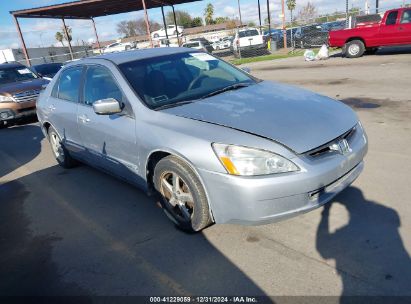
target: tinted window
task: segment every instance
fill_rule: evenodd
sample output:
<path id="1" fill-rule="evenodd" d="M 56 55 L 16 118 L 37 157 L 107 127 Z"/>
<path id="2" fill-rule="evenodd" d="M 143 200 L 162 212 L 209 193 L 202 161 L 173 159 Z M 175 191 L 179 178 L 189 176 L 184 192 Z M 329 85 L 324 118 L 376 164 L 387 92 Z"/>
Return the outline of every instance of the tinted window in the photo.
<path id="1" fill-rule="evenodd" d="M 58 85 L 58 98 L 61 99 L 74 102 L 78 102 L 80 84 L 81 82 L 82 71 L 83 67 L 77 67 L 73 68 L 69 68 L 61 73 Z"/>
<path id="2" fill-rule="evenodd" d="M 88 105 L 92 105 L 95 101 L 109 98 L 113 98 L 120 102 L 123 102 L 123 95 L 112 75 L 106 68 L 98 66 L 92 66 L 87 69 L 85 80 L 84 93 L 84 103 Z"/>
<path id="3" fill-rule="evenodd" d="M 41 65 L 33 66 L 33 68 L 35 71 L 43 76 L 48 76 L 52 77 L 59 71 L 62 66 L 63 65 L 59 63 L 55 63 L 53 64 L 45 64 Z"/>
<path id="4" fill-rule="evenodd" d="M 197 47 L 201 46 L 199 44 L 199 42 L 194 42 L 196 43 L 190 43 L 184 44 L 184 47 L 191 48 Z"/>
<path id="5" fill-rule="evenodd" d="M 17 67 L 5 68 L 0 70 L 0 85 L 17 82 L 25 81 L 33 79 L 36 79 L 37 77 L 32 71 L 24 66 L 20 66 L 22 67 Z"/>
<path id="6" fill-rule="evenodd" d="M 239 36 L 240 38 L 254 36 L 258 36 L 259 34 L 259 32 L 255 29 L 251 30 L 249 30 L 241 31 L 239 32 Z"/>
<path id="7" fill-rule="evenodd" d="M 404 11 L 401 19 L 401 23 L 403 24 L 407 23 L 411 23 L 411 9 L 409 10 Z"/>
<path id="8" fill-rule="evenodd" d="M 246 74 L 221 60 L 205 53 L 182 53 L 124 63 L 119 66 L 122 71 L 135 91 L 145 103 L 151 108 L 156 108 L 165 105 L 171 105 L 181 101 L 194 101 L 211 93 L 234 84 L 240 84 L 250 85 L 255 83 L 255 80 L 251 78 Z"/>
<path id="9" fill-rule="evenodd" d="M 398 15 L 398 11 L 392 11 L 394 12 L 390 12 L 387 17 L 386 24 L 387 25 L 391 25 L 396 24 L 397 17 Z"/>

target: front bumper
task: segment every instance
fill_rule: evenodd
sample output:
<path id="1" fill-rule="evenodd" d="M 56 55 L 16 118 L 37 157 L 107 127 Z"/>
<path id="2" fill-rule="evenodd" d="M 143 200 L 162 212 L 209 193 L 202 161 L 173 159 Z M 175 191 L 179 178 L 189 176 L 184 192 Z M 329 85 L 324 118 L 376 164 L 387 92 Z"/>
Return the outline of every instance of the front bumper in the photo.
<path id="1" fill-rule="evenodd" d="M 36 116 L 36 112 L 35 101 L 25 103 L 17 104 L 13 104 L 12 106 L 8 107 L 0 108 L 0 125 L 10 125 L 25 118 L 34 117 Z"/>
<path id="2" fill-rule="evenodd" d="M 363 159 L 368 149 L 366 134 L 358 131 L 350 143 L 351 152 L 345 155 L 335 154 L 329 155 L 313 160 L 305 156 L 301 156 L 292 160 L 300 167 L 301 171 L 292 173 L 273 175 L 249 177 L 234 176 L 227 174 L 223 174 L 200 169 L 199 173 L 205 185 L 213 217 L 216 223 L 235 223 L 249 225 L 265 224 L 282 220 L 304 213 L 319 207 L 330 201 L 333 197 L 347 187 L 360 175 L 364 166 Z"/>
<path id="3" fill-rule="evenodd" d="M 266 43 L 261 43 L 263 44 L 249 45 L 245 46 L 241 46 L 239 47 L 241 51 L 245 52 L 249 51 L 253 51 L 260 50 L 268 48 L 267 47 Z"/>

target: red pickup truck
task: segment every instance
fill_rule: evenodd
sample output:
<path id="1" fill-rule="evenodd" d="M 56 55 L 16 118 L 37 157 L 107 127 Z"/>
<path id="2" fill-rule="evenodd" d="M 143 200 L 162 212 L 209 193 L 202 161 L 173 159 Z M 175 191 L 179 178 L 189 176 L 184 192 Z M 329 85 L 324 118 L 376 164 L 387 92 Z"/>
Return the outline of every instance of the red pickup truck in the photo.
<path id="1" fill-rule="evenodd" d="M 330 31 L 329 36 L 329 46 L 334 47 L 341 47 L 343 55 L 349 58 L 356 58 L 362 56 L 365 52 L 372 53 L 376 51 L 378 47 L 389 46 L 394 46 L 411 44 L 411 8 L 401 8 L 387 11 L 381 21 L 377 23 L 371 23 L 367 25 L 350 29 L 339 30 L 335 31 Z"/>

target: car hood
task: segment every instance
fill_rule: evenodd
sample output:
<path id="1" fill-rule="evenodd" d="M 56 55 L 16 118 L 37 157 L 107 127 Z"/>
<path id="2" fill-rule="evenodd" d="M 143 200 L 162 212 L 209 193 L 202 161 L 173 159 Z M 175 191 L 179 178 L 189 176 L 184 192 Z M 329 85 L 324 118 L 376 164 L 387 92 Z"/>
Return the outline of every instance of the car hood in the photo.
<path id="1" fill-rule="evenodd" d="M 35 90 L 39 90 L 43 87 L 41 86 L 50 82 L 49 81 L 41 78 L 30 80 L 24 81 L 11 83 L 0 85 L 0 94 L 7 95 L 11 95 L 22 92 L 26 91 Z"/>
<path id="2" fill-rule="evenodd" d="M 250 133 L 273 140 L 298 153 L 302 153 L 316 148 L 340 136 L 354 126 L 359 120 L 352 109 L 340 102 L 297 87 L 271 82 L 264 81 L 254 85 L 234 91 L 230 91 L 196 102 L 162 110 L 164 112 L 182 117 L 206 122 L 228 127 Z"/>

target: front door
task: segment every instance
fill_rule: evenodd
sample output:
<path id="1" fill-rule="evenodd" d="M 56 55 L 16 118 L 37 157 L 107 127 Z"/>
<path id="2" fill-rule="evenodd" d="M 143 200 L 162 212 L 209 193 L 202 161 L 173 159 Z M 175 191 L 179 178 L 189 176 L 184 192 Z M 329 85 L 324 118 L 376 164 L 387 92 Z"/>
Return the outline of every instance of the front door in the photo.
<path id="1" fill-rule="evenodd" d="M 114 77 L 107 67 L 97 65 L 91 65 L 86 70 L 82 100 L 79 105 L 78 112 L 79 129 L 81 136 L 83 145 L 87 151 L 88 155 L 88 159 L 92 164 L 132 182 L 140 182 L 137 177 L 138 163 L 138 157 L 136 145 L 135 120 L 132 109 Z M 120 102 L 124 107 L 122 112 L 118 114 L 106 115 L 99 115 L 94 112 L 92 105 L 95 101 L 109 98 L 113 98 Z"/>
<path id="2" fill-rule="evenodd" d="M 380 27 L 378 38 L 379 44 L 382 46 L 389 46 L 393 45 L 398 44 L 399 36 L 399 32 L 397 20 L 398 20 L 398 11 L 393 11 L 388 14 L 386 19 L 385 22 L 385 26 L 383 23 Z"/>
<path id="3" fill-rule="evenodd" d="M 403 11 L 398 28 L 400 37 L 400 43 L 403 44 L 411 44 L 411 9 L 408 9 Z"/>

